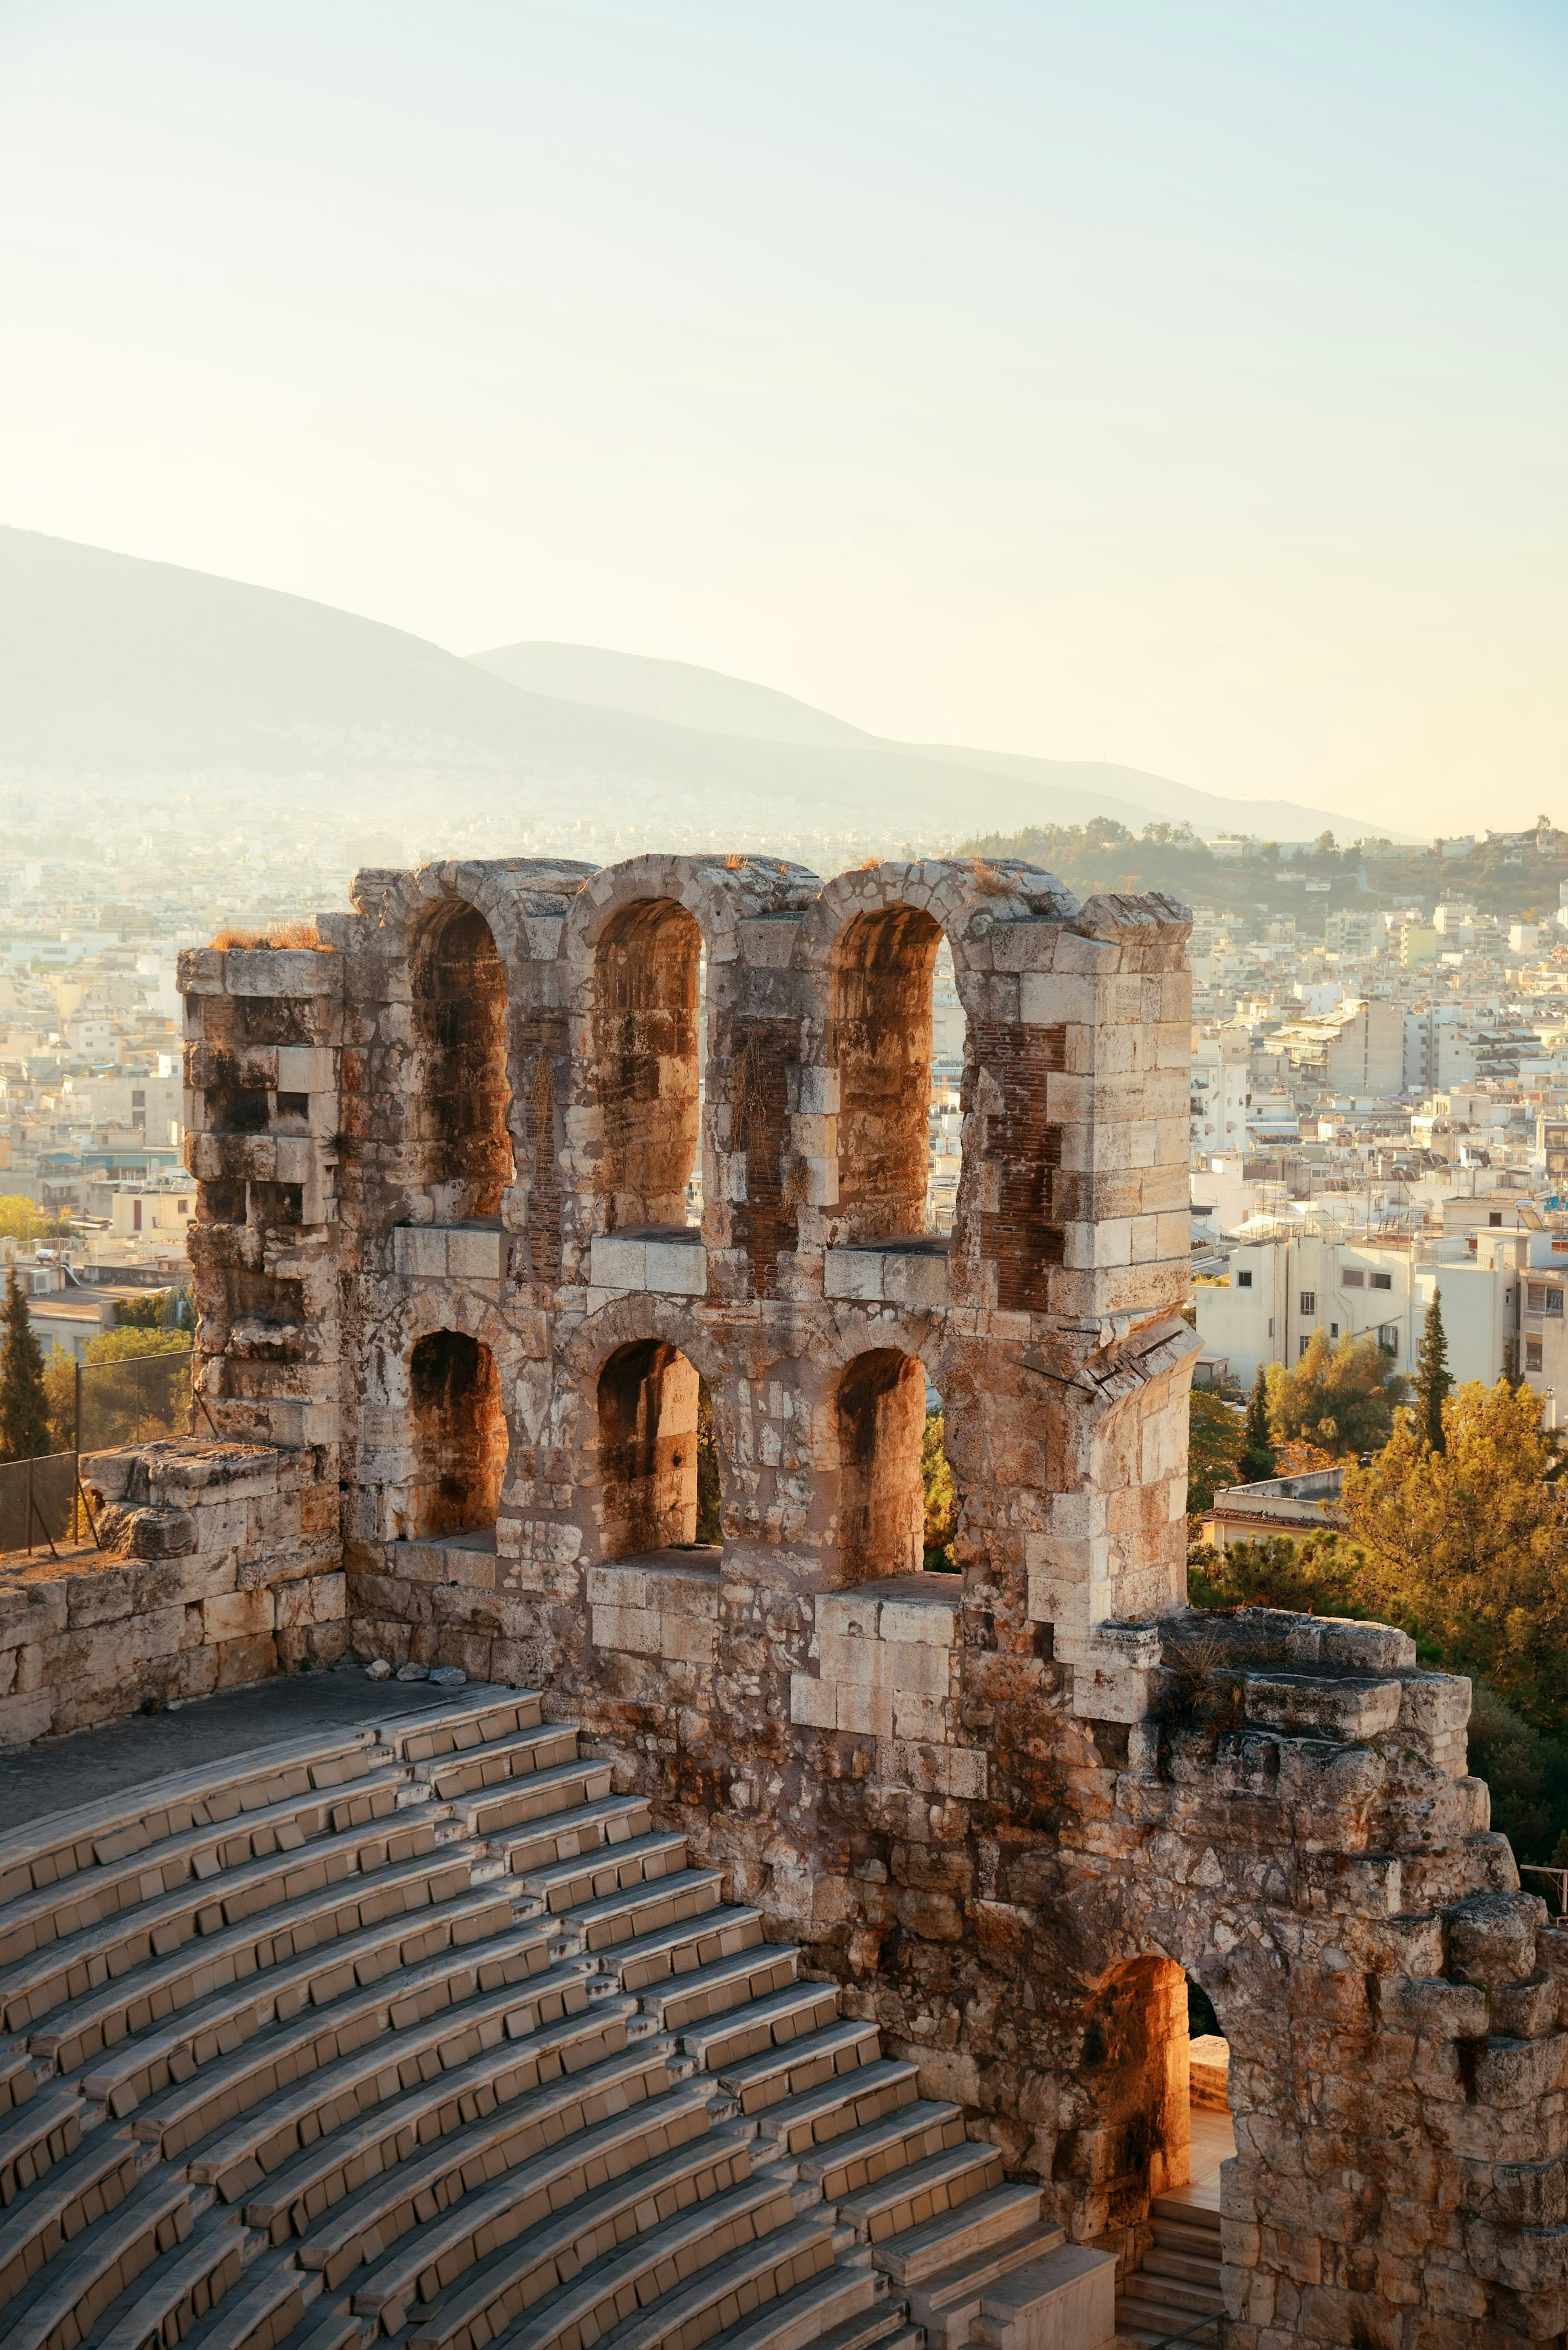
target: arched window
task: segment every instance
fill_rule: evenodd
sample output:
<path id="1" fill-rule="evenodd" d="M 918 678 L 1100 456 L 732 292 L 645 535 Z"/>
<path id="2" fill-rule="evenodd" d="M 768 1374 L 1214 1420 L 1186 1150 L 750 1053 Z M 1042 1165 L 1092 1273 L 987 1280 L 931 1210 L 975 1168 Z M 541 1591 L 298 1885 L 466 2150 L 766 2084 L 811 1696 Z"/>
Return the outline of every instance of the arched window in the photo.
<path id="1" fill-rule="evenodd" d="M 422 1072 L 414 1133 L 421 1181 L 434 1191 L 435 1220 L 449 1222 L 499 1214 L 503 1189 L 513 1178 L 513 1155 L 509 1132 L 505 976 L 490 928 L 477 910 L 451 901 L 433 910 L 417 941 L 412 965 L 414 1030 Z"/>
<path id="2" fill-rule="evenodd" d="M 920 1362 L 899 1350 L 886 1347 L 863 1354 L 848 1365 L 840 1380 L 836 1400 L 839 1454 L 839 1544 L 842 1584 L 846 1585 L 921 1570 L 924 1562 L 925 1503 L 920 1461 L 926 1429 L 926 1379 Z"/>
<path id="3" fill-rule="evenodd" d="M 596 956 L 594 1046 L 603 1130 L 601 1180 L 608 1232 L 684 1228 L 701 1138 L 701 933 L 694 917 L 673 900 L 646 900 L 625 906 L 612 918 L 600 939 Z"/>
<path id="4" fill-rule="evenodd" d="M 489 1347 L 464 1333 L 445 1328 L 421 1338 L 412 1348 L 410 1378 L 414 1468 L 410 1488 L 410 1538 L 429 1540 L 494 1526 L 507 1457 L 508 1438 L 496 1367 Z"/>
<path id="5" fill-rule="evenodd" d="M 602 1555 L 607 1562 L 667 1548 L 702 1545 L 719 1541 L 717 1460 L 710 1399 L 695 1368 L 680 1348 L 651 1338 L 624 1346 L 608 1357 L 600 1373 L 597 1392 L 599 1468 L 603 1535 Z"/>
<path id="6" fill-rule="evenodd" d="M 861 1243 L 919 1236 L 928 1231 L 933 1148 L 933 980 L 942 933 L 929 913 L 898 905 L 857 916 L 846 928 L 834 958 L 830 994 L 831 1049 L 838 1077 L 838 1208 L 846 1213 L 851 1240 Z"/>

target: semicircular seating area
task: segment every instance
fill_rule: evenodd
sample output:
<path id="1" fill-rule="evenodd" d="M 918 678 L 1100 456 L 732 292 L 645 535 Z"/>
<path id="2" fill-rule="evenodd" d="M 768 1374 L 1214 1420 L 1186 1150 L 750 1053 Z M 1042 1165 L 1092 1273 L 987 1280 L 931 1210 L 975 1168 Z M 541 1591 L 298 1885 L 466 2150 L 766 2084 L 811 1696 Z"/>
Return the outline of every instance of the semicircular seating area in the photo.
<path id="1" fill-rule="evenodd" d="M 1109 2263 L 1042 2221 L 1039 2187 L 1005 2180 L 996 2148 L 968 2137 L 959 2107 L 921 2096 L 916 2066 L 885 2054 L 876 2025 L 842 2016 L 836 1986 L 804 1977 L 795 1949 L 767 1940 L 760 1911 L 724 1901 L 721 1871 L 693 1866 L 686 1846 L 526 1691 L 472 1689 L 437 1708 L 253 1750 L 0 1835 L 0 2341 L 23 2350 L 857 2350 L 1108 2342 Z"/>

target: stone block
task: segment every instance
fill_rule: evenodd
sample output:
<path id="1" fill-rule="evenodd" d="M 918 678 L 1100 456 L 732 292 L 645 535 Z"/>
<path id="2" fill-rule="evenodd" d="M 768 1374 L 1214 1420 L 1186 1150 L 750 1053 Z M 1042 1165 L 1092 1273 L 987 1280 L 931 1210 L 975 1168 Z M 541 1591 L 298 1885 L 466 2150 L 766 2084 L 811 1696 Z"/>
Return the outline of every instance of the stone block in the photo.
<path id="1" fill-rule="evenodd" d="M 794 1673 L 790 1676 L 790 1721 L 799 1726 L 826 1730 L 836 1728 L 835 1692 L 832 1684 L 807 1674 Z"/>
<path id="2" fill-rule="evenodd" d="M 395 1271 L 402 1276 L 422 1278 L 445 1277 L 448 1272 L 447 1231 L 441 1227 L 404 1225 L 396 1228 L 393 1233 Z"/>
<path id="3" fill-rule="evenodd" d="M 880 1252 L 832 1247 L 824 1253 L 824 1286 L 826 1298 L 862 1302 L 880 1302 L 883 1296 L 885 1258 Z"/>
<path id="4" fill-rule="evenodd" d="M 468 1225 L 450 1229 L 447 1235 L 447 1268 L 450 1277 L 498 1283 L 504 1278 L 506 1243 L 504 1232 L 486 1226 Z"/>
<path id="5" fill-rule="evenodd" d="M 644 1290 L 648 1286 L 646 1244 L 641 1241 L 629 1240 L 617 1235 L 595 1235 L 590 1245 L 590 1279 L 593 1288 L 608 1292 Z"/>
<path id="6" fill-rule="evenodd" d="M 700 1244 L 679 1242 L 665 1242 L 649 1239 L 645 1245 L 645 1283 L 649 1290 L 658 1294 L 685 1296 L 702 1296 L 706 1292 L 708 1282 L 707 1251 Z"/>
<path id="7" fill-rule="evenodd" d="M 945 1253 L 889 1252 L 883 1258 L 882 1295 L 886 1302 L 922 1308 L 939 1308 L 947 1303 L 949 1282 L 948 1260 Z"/>
<path id="8" fill-rule="evenodd" d="M 238 1590 L 209 1598 L 202 1603 L 202 1632 L 204 1639 L 216 1644 L 273 1631 L 275 1613 L 273 1593 L 265 1589 Z"/>

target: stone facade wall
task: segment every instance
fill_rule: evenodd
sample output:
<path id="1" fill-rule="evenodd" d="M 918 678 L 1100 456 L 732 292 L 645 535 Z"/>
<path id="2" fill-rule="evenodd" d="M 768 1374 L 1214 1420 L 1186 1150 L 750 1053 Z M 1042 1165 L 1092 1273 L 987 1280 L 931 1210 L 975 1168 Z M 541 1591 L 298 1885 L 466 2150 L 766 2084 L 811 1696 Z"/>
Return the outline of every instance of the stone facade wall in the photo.
<path id="1" fill-rule="evenodd" d="M 1051 2195 L 1074 2235 L 1137 2248 L 1153 2193 L 1186 2175 L 1185 1973 L 1205 1984 L 1227 2034 L 1238 2154 L 1226 2179 L 1227 2341 L 1243 2350 L 1304 2343 L 1425 2350 L 1563 2338 L 1568 1966 L 1465 1770 L 1466 1684 L 1423 1673 L 1401 1634 L 1252 1613 L 1219 1624 L 1184 1608 L 1189 988 L 1182 910 L 1161 899 L 1074 901 L 1051 877 L 1020 867 L 887 864 L 821 884 L 796 868 L 743 858 L 643 858 L 605 871 L 522 862 L 360 875 L 352 914 L 322 920 L 320 950 L 187 955 L 202 1396 L 225 1437 L 281 1447 L 286 1474 L 339 1497 L 349 1640 L 355 1650 L 535 1685 L 789 1938 Z M 950 1246 L 913 1230 L 929 962 L 945 935 L 967 1017 L 962 1174 Z M 960 1503 L 952 1575 L 894 1572 L 914 1563 L 900 1397 L 918 1376 L 940 1392 Z M 504 979 L 504 1034 L 443 1016 L 442 938 L 488 972 L 481 919 Z M 718 1444 L 723 1541 L 681 1548 L 695 1517 L 693 1396 L 707 1388 Z M 505 1471 L 489 1523 L 483 1427 L 477 1361 L 505 1414 Z M 415 1351 L 441 1333 L 451 1406 L 434 1427 Z M 705 954 L 707 1065 L 698 1071 L 693 939 Z M 692 1149 L 703 1179 L 701 1232 L 678 1222 Z M 421 1522 L 434 1481 L 449 1531 L 432 1537 Z"/>
<path id="2" fill-rule="evenodd" d="M 344 1653 L 347 1601 L 336 1488 L 318 1483 L 308 1455 L 248 1444 L 161 1441 L 83 1459 L 82 1479 L 99 1541 L 96 1554 L 57 1562 L 45 1554 L 8 1562 L 0 1580 L 0 1743 L 15 1744 L 258 1680 L 277 1670 L 331 1665 Z"/>

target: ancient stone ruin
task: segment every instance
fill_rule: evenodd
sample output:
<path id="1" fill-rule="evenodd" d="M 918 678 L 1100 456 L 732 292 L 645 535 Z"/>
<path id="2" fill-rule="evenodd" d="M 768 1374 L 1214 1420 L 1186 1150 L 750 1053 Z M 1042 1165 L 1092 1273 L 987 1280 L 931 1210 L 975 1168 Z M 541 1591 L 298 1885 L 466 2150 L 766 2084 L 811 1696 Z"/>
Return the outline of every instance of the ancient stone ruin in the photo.
<path id="1" fill-rule="evenodd" d="M 298 1666 L 459 1668 L 477 1687 L 357 1731 L 0 1838 L 0 2005 L 30 2093 L 0 2150 L 0 2302 L 15 2272 L 23 2342 L 358 2350 L 383 2334 L 425 2350 L 1006 2345 L 1077 2350 L 1226 2311 L 1231 2350 L 1427 2350 L 1568 2342 L 1568 1936 L 1527 1896 L 1466 1762 L 1467 1684 L 1421 1670 L 1405 1635 L 1376 1626 L 1184 1607 L 1189 994 L 1183 910 L 1161 898 L 1074 899 L 1022 865 L 883 864 L 836 879 L 740 855 L 587 868 L 524 860 L 365 874 L 314 948 L 204 950 L 186 956 L 201 1436 L 100 1460 L 101 1603 L 38 1580 L 4 1618 L 19 1736 Z M 945 939 L 966 1019 L 961 1175 L 951 1236 L 929 1230 L 925 1192 L 933 963 Z M 924 1561 L 920 1454 L 934 1394 L 958 1493 L 951 1560 Z M 1227 2098 L 1235 2136 L 1219 2218 L 1186 2197 L 1191 2131 Z M 1208 1993 L 1228 2051 L 1189 2063 L 1189 1981 Z"/>

